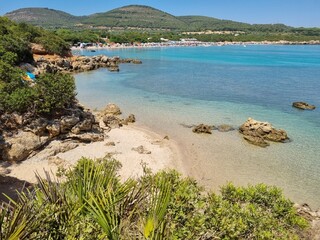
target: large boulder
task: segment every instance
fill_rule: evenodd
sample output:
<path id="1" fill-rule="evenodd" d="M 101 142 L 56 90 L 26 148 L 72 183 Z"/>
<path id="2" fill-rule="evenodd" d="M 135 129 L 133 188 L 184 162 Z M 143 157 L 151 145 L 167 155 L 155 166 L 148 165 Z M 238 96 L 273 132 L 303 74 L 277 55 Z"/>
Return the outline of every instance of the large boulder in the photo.
<path id="1" fill-rule="evenodd" d="M 121 114 L 121 110 L 120 109 L 116 104 L 110 103 L 102 110 L 101 114 L 104 115 L 119 115 Z"/>
<path id="2" fill-rule="evenodd" d="M 2 159 L 8 161 L 12 161 L 16 162 L 21 161 L 28 157 L 34 150 L 36 150 L 42 146 L 47 143 L 48 137 L 40 137 L 35 134 L 31 132 L 26 132 L 20 131 L 18 134 L 13 137 L 6 139 L 7 147 L 3 150 L 2 155 Z"/>
<path id="3" fill-rule="evenodd" d="M 134 114 L 131 114 L 121 122 L 125 125 L 128 125 L 128 123 L 132 123 L 136 122 L 136 119 Z"/>
<path id="4" fill-rule="evenodd" d="M 42 55 L 47 55 L 48 53 L 48 52 L 42 45 L 33 43 L 31 45 L 31 50 L 33 54 Z"/>
<path id="5" fill-rule="evenodd" d="M 44 118 L 36 118 L 23 129 L 26 131 L 30 131 L 39 136 L 43 136 L 46 135 L 47 128 L 46 130 L 46 128 L 48 124 L 48 120 Z"/>
<path id="6" fill-rule="evenodd" d="M 84 120 L 76 124 L 71 130 L 72 133 L 78 134 L 82 131 L 90 131 L 92 128 L 93 123 L 91 119 L 84 119 Z"/>
<path id="7" fill-rule="evenodd" d="M 292 105 L 293 107 L 304 110 L 313 110 L 317 107 L 316 106 L 309 104 L 305 102 L 294 102 Z"/>
<path id="8" fill-rule="evenodd" d="M 68 132 L 68 130 L 71 130 L 79 121 L 80 123 L 80 118 L 77 116 L 71 115 L 73 116 L 65 116 L 61 118 L 60 124 L 61 132 L 64 133 Z"/>
<path id="9" fill-rule="evenodd" d="M 57 121 L 54 121 L 50 123 L 46 126 L 46 128 L 49 134 L 50 138 L 51 138 L 55 137 L 59 135 L 61 131 L 61 127 L 60 122 L 56 120 Z"/>
<path id="10" fill-rule="evenodd" d="M 104 124 L 108 127 L 112 129 L 121 127 L 122 125 L 122 120 L 119 118 L 113 115 L 109 114 L 107 115 L 105 115 L 102 120 L 103 120 Z"/>
<path id="11" fill-rule="evenodd" d="M 244 139 L 248 141 L 249 143 L 263 147 L 265 147 L 269 145 L 265 142 L 268 141 L 281 142 L 285 142 L 289 139 L 287 134 L 284 130 L 278 129 L 273 128 L 273 127 L 270 123 L 257 121 L 251 118 L 250 118 L 239 128 L 239 132 L 244 135 Z"/>

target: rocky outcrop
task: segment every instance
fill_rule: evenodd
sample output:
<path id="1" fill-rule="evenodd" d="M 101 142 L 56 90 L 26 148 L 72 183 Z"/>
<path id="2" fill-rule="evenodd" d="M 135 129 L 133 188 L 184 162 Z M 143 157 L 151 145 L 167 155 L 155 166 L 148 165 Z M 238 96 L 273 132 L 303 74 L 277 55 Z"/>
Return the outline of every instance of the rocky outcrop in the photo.
<path id="1" fill-rule="evenodd" d="M 110 103 L 96 116 L 98 117 L 99 125 L 102 129 L 109 130 L 122 127 L 124 125 L 128 125 L 129 123 L 133 123 L 136 121 L 135 116 L 131 113 L 126 119 L 120 118 L 121 112 L 120 108 L 116 105 L 112 103 Z"/>
<path id="2" fill-rule="evenodd" d="M 129 63 L 138 64 L 142 64 L 142 61 L 137 59 L 125 58 L 127 59 L 121 59 L 120 62 L 123 63 Z"/>
<path id="3" fill-rule="evenodd" d="M 102 115 L 121 115 L 121 111 L 119 107 L 115 104 L 111 103 L 109 103 L 101 112 Z"/>
<path id="4" fill-rule="evenodd" d="M 307 231 L 305 231 L 301 232 L 301 239 L 320 239 L 320 209 L 316 210 L 317 211 L 312 210 L 308 204 L 304 203 L 305 204 L 295 204 L 294 207 L 296 208 L 298 215 L 299 215 L 307 220 L 310 224 L 310 226 Z"/>
<path id="5" fill-rule="evenodd" d="M 285 131 L 280 129 L 278 130 L 272 127 L 271 123 L 257 121 L 251 118 L 250 118 L 239 128 L 239 132 L 244 135 L 244 139 L 248 141 L 250 143 L 258 146 L 263 147 L 269 146 L 269 143 L 266 141 L 281 142 L 285 142 L 289 139 L 286 132 Z"/>
<path id="6" fill-rule="evenodd" d="M 136 122 L 136 119 L 134 114 L 130 114 L 127 118 L 124 119 L 122 123 L 125 125 L 128 125 L 128 123 L 132 123 Z"/>
<path id="7" fill-rule="evenodd" d="M 304 110 L 313 110 L 317 107 L 316 106 L 308 104 L 309 103 L 301 102 L 294 102 L 292 105 L 293 107 Z"/>
<path id="8" fill-rule="evenodd" d="M 76 147 L 81 143 L 87 143 L 99 141 L 103 141 L 105 137 L 105 130 L 109 131 L 114 128 L 118 128 L 126 124 L 135 122 L 135 117 L 132 113 L 125 119 L 120 118 L 121 110 L 116 104 L 109 104 L 100 112 L 96 116 L 77 103 L 74 103 L 71 108 L 66 109 L 62 112 L 50 118 L 40 117 L 34 117 L 30 112 L 23 115 L 19 115 L 15 113 L 9 114 L 0 114 L 0 161 L 18 162 L 36 154 L 50 157 L 60 152 L 66 151 Z"/>
<path id="9" fill-rule="evenodd" d="M 31 154 L 47 145 L 52 141 L 57 139 L 66 141 L 69 139 L 76 143 L 83 142 L 89 142 L 102 141 L 104 138 L 104 133 L 99 127 L 94 115 L 76 103 L 72 108 L 66 110 L 60 115 L 53 118 L 34 117 L 30 114 L 19 115 L 14 113 L 12 114 L 2 114 L 0 117 L 0 124 L 2 128 L 2 135 L 0 139 L 0 159 L 6 161 L 13 161 L 17 162 L 26 159 Z"/>
<path id="10" fill-rule="evenodd" d="M 203 124 L 200 124 L 196 126 L 191 130 L 195 133 L 201 133 L 212 134 L 212 129 L 215 127 Z"/>
<path id="11" fill-rule="evenodd" d="M 31 153 L 39 148 L 45 144 L 47 143 L 48 137 L 41 137 L 31 132 L 29 132 L 19 131 L 19 133 L 12 137 L 6 140 L 7 145 L 8 147 L 3 150 L 2 157 L 4 160 L 13 161 L 18 162 L 16 161 L 21 161 L 28 157 Z"/>
<path id="12" fill-rule="evenodd" d="M 35 57 L 35 67 L 32 72 L 36 75 L 43 73 L 45 73 L 70 72 L 68 73 L 77 72 L 89 71 L 101 68 L 106 68 L 112 71 L 119 71 L 119 67 L 120 57 L 109 57 L 101 55 L 99 56 L 94 56 L 92 57 L 86 56 L 68 57 L 68 58 L 56 56 L 51 57 L 41 56 Z"/>
<path id="13" fill-rule="evenodd" d="M 49 54 L 49 53 L 42 45 L 34 43 L 32 43 L 31 46 L 31 52 L 34 54 L 41 55 L 45 55 Z"/>

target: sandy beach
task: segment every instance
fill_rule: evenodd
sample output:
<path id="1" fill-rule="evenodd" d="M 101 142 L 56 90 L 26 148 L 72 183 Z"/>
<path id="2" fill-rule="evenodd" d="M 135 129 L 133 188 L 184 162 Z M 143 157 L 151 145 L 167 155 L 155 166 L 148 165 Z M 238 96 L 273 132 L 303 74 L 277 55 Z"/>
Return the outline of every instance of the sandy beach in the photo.
<path id="1" fill-rule="evenodd" d="M 10 172 L 7 176 L 13 177 L 25 181 L 32 183 L 36 182 L 35 171 L 44 177 L 46 171 L 56 174 L 60 167 L 67 168 L 71 168 L 80 158 L 85 157 L 95 159 L 107 156 L 114 158 L 121 162 L 122 168 L 119 173 L 123 179 L 141 176 L 143 173 L 142 163 L 147 165 L 154 173 L 162 169 L 175 169 L 182 173 L 185 172 L 181 163 L 182 156 L 178 145 L 172 140 L 159 135 L 146 129 L 140 128 L 130 125 L 117 129 L 113 129 L 107 133 L 104 141 L 87 144 L 83 144 L 71 150 L 58 154 L 55 156 L 48 157 L 45 151 L 39 153 L 18 164 L 13 164 L 7 168 Z"/>

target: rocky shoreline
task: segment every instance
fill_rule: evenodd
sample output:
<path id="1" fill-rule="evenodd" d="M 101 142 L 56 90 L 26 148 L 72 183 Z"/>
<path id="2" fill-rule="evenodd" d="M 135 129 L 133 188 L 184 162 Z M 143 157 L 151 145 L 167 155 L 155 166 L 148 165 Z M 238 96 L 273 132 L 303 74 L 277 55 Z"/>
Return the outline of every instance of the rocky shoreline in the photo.
<path id="1" fill-rule="evenodd" d="M 34 63 L 24 63 L 20 64 L 20 68 L 33 74 L 37 76 L 44 73 L 59 73 L 57 72 L 66 73 L 76 73 L 95 70 L 101 68 L 106 68 L 112 72 L 119 72 L 119 64 L 124 63 L 141 64 L 142 62 L 136 59 L 120 59 L 120 57 L 110 57 L 102 55 L 94 56 L 91 57 L 87 56 L 83 56 L 63 57 L 55 55 L 34 55 Z"/>
<path id="2" fill-rule="evenodd" d="M 63 151 L 69 150 L 76 147 L 80 143 L 88 143 L 92 142 L 103 141 L 105 137 L 105 131 L 109 131 L 113 128 L 118 128 L 129 123 L 135 122 L 135 117 L 132 113 L 125 119 L 121 119 L 118 115 L 122 113 L 119 108 L 113 104 L 108 104 L 104 110 L 98 114 L 94 114 L 88 109 L 86 109 L 78 103 L 74 103 L 72 107 L 65 109 L 61 114 L 49 118 L 41 117 L 35 117 L 28 113 L 21 115 L 15 113 L 9 114 L 2 114 L 0 117 L 0 161 L 15 162 L 20 162 L 42 150 L 54 140 L 58 140 L 62 143 L 67 143 L 62 146 L 61 143 L 55 150 L 51 148 L 53 155 Z"/>
<path id="3" fill-rule="evenodd" d="M 141 64 L 143 61 L 136 59 L 122 59 L 117 56 L 113 57 L 109 57 L 104 55 L 90 56 L 74 56 L 70 53 L 63 56 L 49 54 L 42 46 L 37 44 L 32 44 L 32 50 L 34 62 L 30 63 L 21 63 L 19 67 L 23 70 L 32 73 L 37 76 L 44 73 L 76 73 L 95 70 L 101 68 L 106 68 L 112 72 L 119 72 L 119 64 L 124 63 Z"/>

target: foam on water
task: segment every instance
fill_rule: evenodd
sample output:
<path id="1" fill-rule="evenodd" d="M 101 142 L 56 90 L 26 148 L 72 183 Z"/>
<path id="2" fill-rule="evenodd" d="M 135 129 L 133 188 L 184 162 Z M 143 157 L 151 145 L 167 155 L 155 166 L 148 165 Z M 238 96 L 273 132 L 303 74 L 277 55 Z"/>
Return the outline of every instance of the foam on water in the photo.
<path id="1" fill-rule="evenodd" d="M 134 57 L 144 60 L 142 65 L 122 64 L 120 73 L 112 73 L 104 69 L 76 75 L 78 97 L 81 102 L 92 108 L 101 108 L 109 102 L 117 103 L 126 114 L 133 113 L 137 116 L 138 124 L 143 125 L 176 139 L 186 150 L 186 164 L 192 167 L 189 173 L 210 188 L 216 189 L 220 185 L 230 181 L 240 184 L 264 182 L 282 187 L 287 195 L 297 202 L 307 202 L 316 207 L 320 207 L 320 189 L 318 185 L 320 178 L 320 112 L 318 108 L 314 111 L 299 111 L 291 107 L 291 102 L 302 100 L 320 106 L 320 46 L 249 46 L 245 48 L 237 45 L 227 47 L 148 49 L 131 49 L 111 51 L 102 51 L 94 54 L 118 55 L 122 57 Z M 285 144 L 271 143 L 270 147 L 263 149 L 247 144 L 236 131 L 225 133 L 215 131 L 211 136 L 195 135 L 190 129 L 183 127 L 180 123 L 191 124 L 204 123 L 218 125 L 224 123 L 239 127 L 249 116 L 258 120 L 271 122 L 275 127 L 285 129 L 293 141 Z M 83 52 L 88 55 L 93 53 Z"/>

